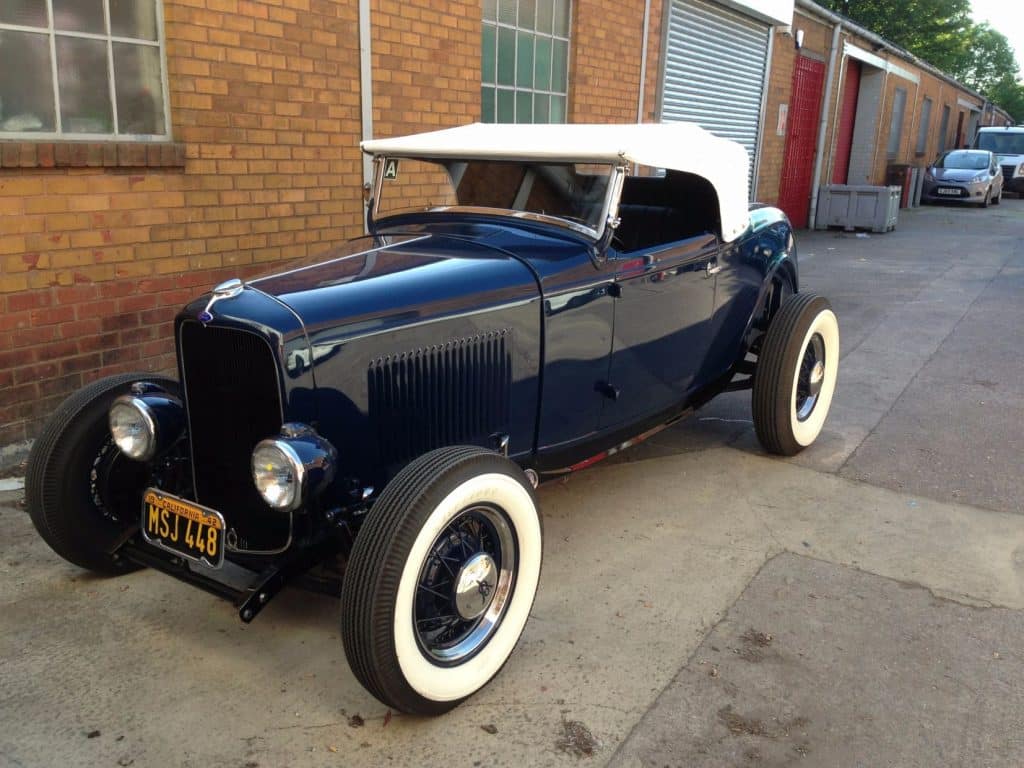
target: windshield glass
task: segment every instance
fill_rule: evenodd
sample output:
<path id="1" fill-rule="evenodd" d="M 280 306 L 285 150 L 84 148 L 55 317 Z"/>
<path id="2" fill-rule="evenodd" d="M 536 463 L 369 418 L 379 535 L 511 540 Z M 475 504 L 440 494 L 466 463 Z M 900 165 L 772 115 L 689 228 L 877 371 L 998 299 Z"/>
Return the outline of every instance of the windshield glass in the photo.
<path id="1" fill-rule="evenodd" d="M 1024 155 L 1024 132 L 1016 132 L 1007 131 L 1003 132 L 983 132 L 978 135 L 977 144 L 978 149 L 985 149 L 1000 155 Z"/>
<path id="2" fill-rule="evenodd" d="M 375 215 L 379 218 L 405 213 L 463 208 L 483 208 L 498 213 L 527 213 L 563 219 L 570 226 L 582 226 L 597 232 L 611 176 L 611 166 L 604 165 L 518 161 L 462 160 L 432 161 L 417 159 L 384 158 Z"/>
<path id="3" fill-rule="evenodd" d="M 934 167 L 938 168 L 972 170 L 985 170 L 989 167 L 990 157 L 988 153 L 973 151 L 952 151 L 942 155 L 936 160 Z"/>

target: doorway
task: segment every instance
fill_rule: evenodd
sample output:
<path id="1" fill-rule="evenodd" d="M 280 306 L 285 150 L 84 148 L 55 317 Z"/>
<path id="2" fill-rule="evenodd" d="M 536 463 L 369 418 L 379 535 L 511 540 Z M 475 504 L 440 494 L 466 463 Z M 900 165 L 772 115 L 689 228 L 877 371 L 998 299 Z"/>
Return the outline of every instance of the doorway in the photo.
<path id="1" fill-rule="evenodd" d="M 788 127 L 778 205 L 787 215 L 795 228 L 807 228 L 816 143 L 825 70 L 825 63 L 800 54 L 797 58 L 794 74 Z"/>

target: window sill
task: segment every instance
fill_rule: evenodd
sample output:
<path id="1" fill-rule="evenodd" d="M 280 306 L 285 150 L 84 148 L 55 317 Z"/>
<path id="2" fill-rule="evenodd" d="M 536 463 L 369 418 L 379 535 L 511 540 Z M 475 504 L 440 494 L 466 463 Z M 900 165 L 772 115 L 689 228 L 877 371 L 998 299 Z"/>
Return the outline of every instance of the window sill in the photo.
<path id="1" fill-rule="evenodd" d="M 0 141 L 0 165 L 3 169 L 18 168 L 60 168 L 113 167 L 184 168 L 186 161 L 185 144 L 176 142 L 65 142 L 16 140 L 12 141 Z"/>

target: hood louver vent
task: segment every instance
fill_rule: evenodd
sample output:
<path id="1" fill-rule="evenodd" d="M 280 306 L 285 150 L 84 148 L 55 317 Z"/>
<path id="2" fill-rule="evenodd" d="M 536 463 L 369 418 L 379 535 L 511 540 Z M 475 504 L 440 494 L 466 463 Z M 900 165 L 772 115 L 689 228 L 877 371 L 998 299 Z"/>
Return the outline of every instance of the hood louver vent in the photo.
<path id="1" fill-rule="evenodd" d="M 458 444 L 487 444 L 490 435 L 507 430 L 511 390 L 511 330 L 504 329 L 374 360 L 368 369 L 369 412 L 376 434 L 380 458 L 385 465 L 402 464 L 437 447 Z"/>

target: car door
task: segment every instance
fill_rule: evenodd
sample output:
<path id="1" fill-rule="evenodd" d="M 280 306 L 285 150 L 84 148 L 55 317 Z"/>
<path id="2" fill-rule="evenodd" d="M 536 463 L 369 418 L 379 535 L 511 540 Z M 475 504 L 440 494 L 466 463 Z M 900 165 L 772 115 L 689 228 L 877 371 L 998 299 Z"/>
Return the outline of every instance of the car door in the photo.
<path id="1" fill-rule="evenodd" d="M 641 420 L 677 405 L 699 384 L 698 377 L 711 345 L 710 330 L 715 297 L 715 275 L 718 270 L 718 240 L 714 235 L 703 234 L 692 238 L 630 254 L 613 255 L 608 265 L 616 277 L 611 291 L 615 298 L 612 351 L 601 418 L 601 429 Z"/>

